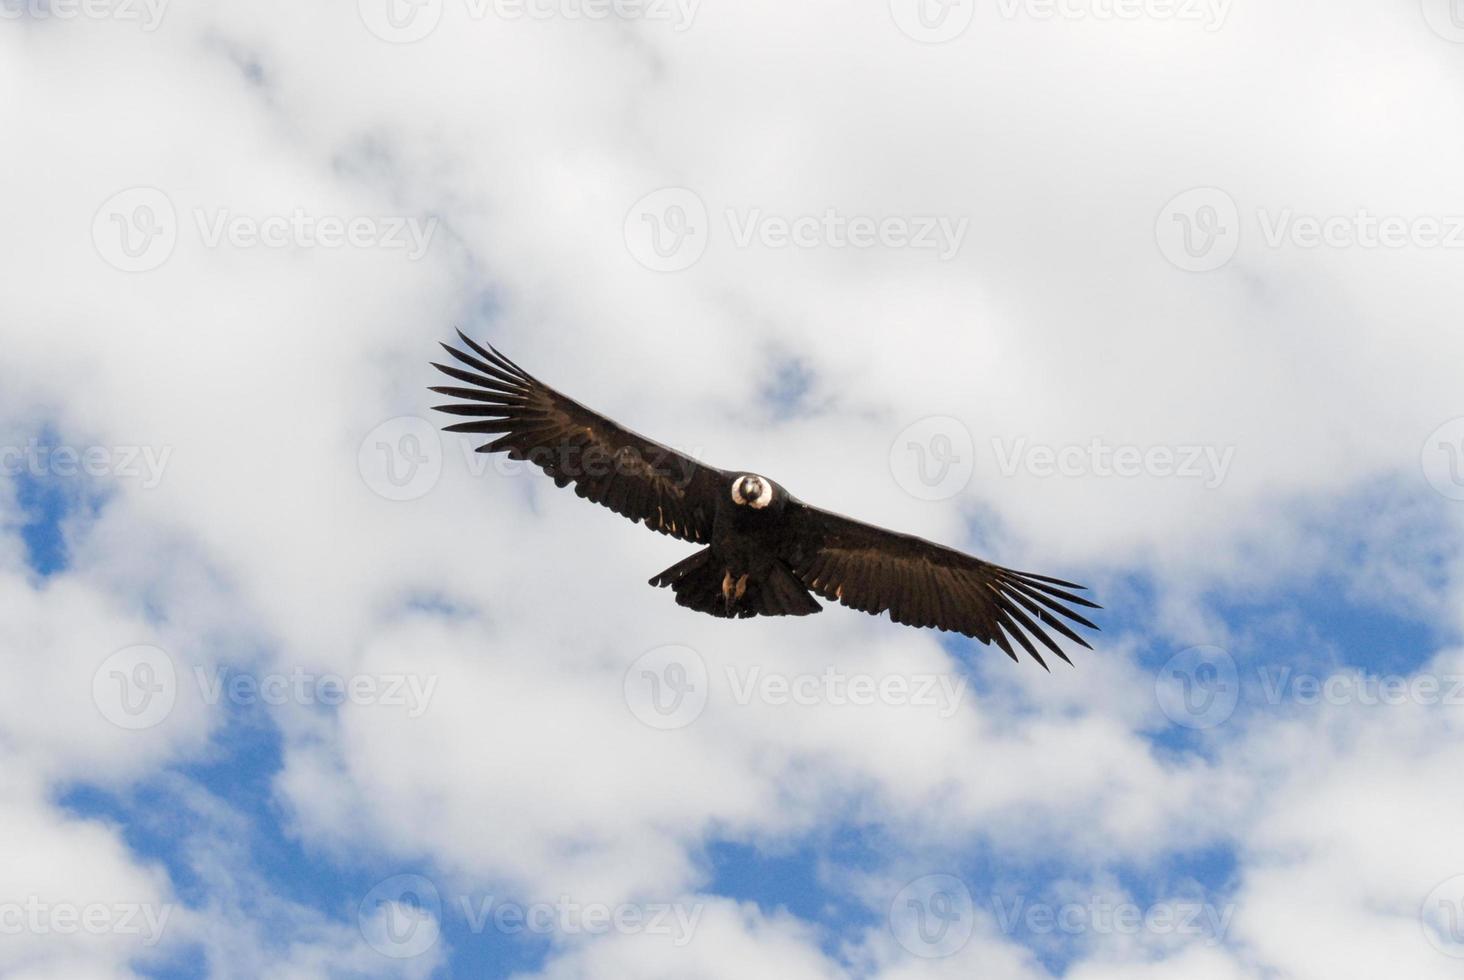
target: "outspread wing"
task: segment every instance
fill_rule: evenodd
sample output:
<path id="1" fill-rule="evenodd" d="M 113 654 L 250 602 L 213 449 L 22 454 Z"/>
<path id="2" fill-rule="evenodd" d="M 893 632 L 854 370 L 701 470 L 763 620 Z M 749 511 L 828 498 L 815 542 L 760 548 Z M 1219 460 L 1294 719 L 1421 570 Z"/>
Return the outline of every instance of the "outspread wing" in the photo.
<path id="1" fill-rule="evenodd" d="M 1098 608 L 1096 604 L 1072 592 L 1084 587 L 1052 578 L 1007 569 L 911 535 L 889 531 L 790 500 L 786 512 L 785 559 L 807 587 L 825 598 L 876 615 L 886 611 L 898 623 L 957 632 L 996 645 L 1016 661 L 1013 640 L 1045 668 L 1046 663 L 1034 644 L 1034 640 L 1066 662 L 1071 662 L 1048 633 L 1049 629 L 1085 647 L 1090 647 L 1068 623 L 1099 629 L 1071 607 Z"/>
<path id="2" fill-rule="evenodd" d="M 491 441 L 477 448 L 479 452 L 506 452 L 511 459 L 526 460 L 540 467 L 562 487 L 573 483 L 577 494 L 658 531 L 693 543 L 710 541 L 716 497 L 732 476 L 637 434 L 592 411 L 538 381 L 490 346 L 486 349 L 458 331 L 468 353 L 443 343 L 442 347 L 462 366 L 433 363 L 440 371 L 468 387 L 443 386 L 430 389 L 459 401 L 434 407 L 439 411 L 472 419 L 444 427 L 448 431 L 495 435 Z"/>

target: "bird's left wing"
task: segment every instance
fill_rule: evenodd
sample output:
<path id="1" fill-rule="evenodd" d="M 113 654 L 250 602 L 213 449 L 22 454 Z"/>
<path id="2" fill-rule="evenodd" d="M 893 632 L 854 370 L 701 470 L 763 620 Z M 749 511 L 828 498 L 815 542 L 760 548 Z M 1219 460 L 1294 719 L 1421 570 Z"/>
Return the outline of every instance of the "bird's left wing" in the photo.
<path id="1" fill-rule="evenodd" d="M 732 476 L 637 434 L 592 411 L 537 380 L 490 346 L 486 349 L 459 332 L 459 336 L 471 353 L 442 345 L 461 366 L 434 364 L 441 372 L 469 387 L 441 386 L 430 390 L 460 400 L 435 409 L 473 420 L 446 426 L 446 431 L 493 434 L 497 437 L 478 448 L 478 452 L 507 452 L 510 458 L 528 461 L 540 467 L 561 487 L 573 483 L 577 494 L 658 531 L 693 543 L 710 541 L 716 498 Z"/>
<path id="2" fill-rule="evenodd" d="M 1097 608 L 1096 604 L 1073 593 L 1081 585 L 1005 568 L 914 536 L 893 532 L 791 500 L 786 508 L 785 559 L 798 577 L 818 595 L 875 615 L 888 611 L 893 622 L 957 632 L 996 645 L 1015 661 L 1012 639 L 1045 668 L 1046 664 L 1033 639 L 1066 662 L 1071 662 L 1046 630 L 1051 630 L 1085 647 L 1090 647 L 1064 620 L 1093 630 L 1098 628 L 1071 607 Z"/>

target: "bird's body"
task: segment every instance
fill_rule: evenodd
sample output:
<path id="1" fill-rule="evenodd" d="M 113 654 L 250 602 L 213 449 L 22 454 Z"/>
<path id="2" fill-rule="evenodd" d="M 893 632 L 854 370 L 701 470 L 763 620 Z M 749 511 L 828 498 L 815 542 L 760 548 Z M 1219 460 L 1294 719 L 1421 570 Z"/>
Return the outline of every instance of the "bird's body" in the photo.
<path id="1" fill-rule="evenodd" d="M 996 645 L 1016 660 L 1012 639 L 1045 667 L 1033 639 L 1067 661 L 1045 628 L 1087 647 L 1069 624 L 1097 628 L 1071 607 L 1096 605 L 1072 592 L 1080 585 L 1008 569 L 919 538 L 868 525 L 803 503 L 766 476 L 711 467 L 622 427 L 538 381 L 495 350 L 477 344 L 459 332 L 472 354 L 442 345 L 464 368 L 436 363 L 438 370 L 471 387 L 436 386 L 431 390 L 460 399 L 437 410 L 474 419 L 448 426 L 447 430 L 496 435 L 478 452 L 503 452 L 541 467 L 561 487 L 573 484 L 576 493 L 658 531 L 704 547 L 649 580 L 652 585 L 672 588 L 678 604 L 722 618 L 812 614 L 822 609 L 814 595 L 906 624 L 959 632 Z"/>
<path id="2" fill-rule="evenodd" d="M 671 586 L 679 604 L 718 616 L 738 618 L 760 615 L 806 615 L 822 610 L 804 585 L 794 576 L 782 555 L 787 551 L 786 509 L 792 502 L 783 489 L 764 477 L 740 473 L 729 482 L 727 493 L 717 500 L 710 546 L 651 579 L 651 585 Z M 733 491 L 753 479 L 768 490 L 768 503 L 755 507 L 756 496 L 739 495 Z"/>

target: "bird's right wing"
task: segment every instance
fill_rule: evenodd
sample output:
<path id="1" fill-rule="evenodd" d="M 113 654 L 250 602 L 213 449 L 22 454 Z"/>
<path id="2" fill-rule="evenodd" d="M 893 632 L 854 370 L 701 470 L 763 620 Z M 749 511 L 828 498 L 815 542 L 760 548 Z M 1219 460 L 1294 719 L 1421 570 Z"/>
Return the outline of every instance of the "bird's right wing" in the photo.
<path id="1" fill-rule="evenodd" d="M 444 427 L 447 431 L 497 435 L 477 451 L 502 452 L 540 467 L 561 487 L 573 483 L 577 494 L 657 531 L 691 542 L 704 543 L 710 540 L 717 497 L 731 481 L 731 475 L 637 434 L 592 411 L 537 380 L 490 346 L 486 349 L 459 332 L 459 337 L 472 353 L 442 345 L 463 367 L 433 363 L 441 372 L 470 387 L 436 386 L 430 390 L 460 400 L 455 403 L 435 406 L 436 410 L 473 419 Z"/>
<path id="2" fill-rule="evenodd" d="M 1098 628 L 1071 607 L 1096 608 L 1096 604 L 1073 593 L 1082 587 L 1069 582 L 1005 568 L 912 535 L 892 532 L 790 499 L 786 512 L 785 559 L 804 584 L 823 597 L 874 615 L 887 611 L 894 622 L 957 632 L 996 645 L 1015 661 L 1012 639 L 1045 668 L 1046 662 L 1033 644 L 1033 638 L 1064 661 L 1071 662 L 1047 632 L 1048 628 L 1083 646 L 1090 646 L 1066 621 L 1088 628 Z"/>

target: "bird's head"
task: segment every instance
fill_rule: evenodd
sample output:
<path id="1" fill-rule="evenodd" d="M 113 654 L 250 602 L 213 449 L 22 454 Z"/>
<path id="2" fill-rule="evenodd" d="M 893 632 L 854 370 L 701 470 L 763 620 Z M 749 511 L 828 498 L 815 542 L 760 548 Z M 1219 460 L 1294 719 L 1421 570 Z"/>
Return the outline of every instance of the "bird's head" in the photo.
<path id="1" fill-rule="evenodd" d="M 741 474 L 733 478 L 731 488 L 732 499 L 737 505 L 758 510 L 766 508 L 775 500 L 775 486 L 771 480 L 754 474 Z"/>

